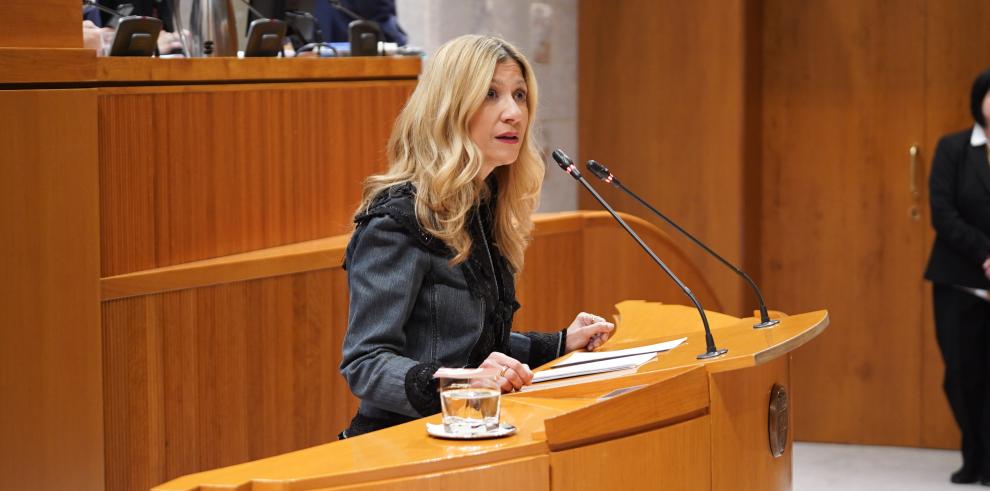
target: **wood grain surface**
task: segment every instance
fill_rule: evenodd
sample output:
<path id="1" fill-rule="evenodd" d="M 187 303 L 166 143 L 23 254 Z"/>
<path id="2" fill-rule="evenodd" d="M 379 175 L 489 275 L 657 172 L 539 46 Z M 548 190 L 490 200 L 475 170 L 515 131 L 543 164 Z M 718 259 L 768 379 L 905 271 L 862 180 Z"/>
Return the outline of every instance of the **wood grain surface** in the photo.
<path id="1" fill-rule="evenodd" d="M 0 241 L 0 313 L 0 388 L 4 397 L 0 409 L 0 468 L 6 489 L 61 489 L 100 490 L 104 489 L 101 342 L 99 311 L 99 268 L 97 143 L 96 128 L 92 123 L 96 105 L 95 90 L 28 90 L 24 91 L 0 91 L 0 149 L 0 226 L 4 232 Z"/>
<path id="2" fill-rule="evenodd" d="M 356 402 L 337 370 L 346 319 L 346 288 L 343 270 L 325 270 L 104 302 L 103 308 L 107 458 L 107 489 L 144 489 L 179 475 L 265 457 L 334 440 L 356 410 Z"/>
<path id="3" fill-rule="evenodd" d="M 533 242 L 527 251 L 525 268 L 519 280 L 519 300 L 522 305 L 514 323 L 518 330 L 554 331 L 570 325 L 578 311 L 585 311 L 611 318 L 616 303 L 628 299 L 637 299 L 675 303 L 689 303 L 687 297 L 614 221 L 605 211 L 583 211 L 574 213 L 547 214 L 537 218 Z M 633 215 L 622 215 L 643 239 L 694 292 L 706 308 L 720 310 L 722 305 L 703 273 L 683 250 L 668 235 L 651 224 Z"/>
<path id="4" fill-rule="evenodd" d="M 563 451 L 551 453 L 551 489 L 557 491 L 581 489 L 663 490 L 706 490 L 711 488 L 710 430 L 708 416 L 704 416 L 671 426 L 623 438 Z"/>
<path id="5" fill-rule="evenodd" d="M 0 47 L 0 84 L 57 83 L 91 82 L 96 79 L 96 51 L 80 48 L 14 48 Z"/>
<path id="6" fill-rule="evenodd" d="M 904 34 L 924 32 L 924 0 L 908 0 L 891 10 L 875 2 L 821 1 L 805 2 L 770 1 L 765 3 L 763 86 L 764 116 L 764 235 L 775 233 L 778 239 L 763 242 L 764 291 L 781 311 L 800 311 L 828 305 L 835 328 L 817 342 L 794 354 L 792 370 L 796 439 L 916 446 L 920 444 L 922 349 L 921 324 L 923 299 L 922 273 L 926 258 L 925 220 L 912 220 L 908 209 L 919 204 L 910 193 L 908 149 L 923 133 L 924 59 L 924 37 Z"/>
<path id="7" fill-rule="evenodd" d="M 82 32 L 81 7 L 79 1 L 69 0 L 6 0 L 3 4 L 4 13 L 0 18 L 0 47 L 47 48 L 82 48 Z"/>
<path id="8" fill-rule="evenodd" d="M 173 89 L 142 88 L 140 92 L 101 88 L 99 103 L 101 170 L 101 227 L 103 276 L 116 275 L 335 235 L 349 231 L 350 218 L 358 202 L 361 182 L 368 174 L 384 169 L 383 150 L 393 120 L 414 86 L 414 81 L 388 82 L 340 82 L 305 86 L 255 85 L 189 87 L 177 92 Z"/>
<path id="9" fill-rule="evenodd" d="M 298 80 L 317 81 L 323 80 L 374 79 L 415 79 L 420 72 L 421 60 L 417 57 L 349 57 L 328 59 L 324 58 L 224 58 L 159 59 L 135 57 L 102 57 L 96 60 L 97 80 L 102 83 L 117 82 L 213 82 Z"/>
<path id="10" fill-rule="evenodd" d="M 742 265 L 749 209 L 760 202 L 753 189 L 744 189 L 744 178 L 749 172 L 744 155 L 748 142 L 744 136 L 744 86 L 746 51 L 744 0 L 675 1 L 637 0 L 617 2 L 606 0 L 586 0 L 579 3 L 579 32 L 596 34 L 579 36 L 579 150 L 576 161 L 595 159 L 608 166 L 623 183 L 732 262 Z M 729 270 L 682 237 L 675 238 L 719 294 L 728 314 L 741 315 L 752 311 L 755 301 L 747 286 Z M 595 186 L 615 208 L 661 224 L 661 220 L 649 217 L 646 209 L 614 188 L 601 184 Z M 597 210 L 601 208 L 583 189 L 579 194 L 580 208 Z M 749 273 L 758 275 L 755 263 Z"/>
<path id="11" fill-rule="evenodd" d="M 526 491 L 543 491 L 549 489 L 549 457 L 545 456 L 533 457 L 513 460 L 501 463 L 411 477 L 395 479 L 364 484 L 324 488 L 328 491 L 365 491 L 383 489 L 402 491 L 439 491 L 453 489 L 480 489 Z"/>
<path id="12" fill-rule="evenodd" d="M 768 435 L 768 413 L 771 390 L 775 384 L 781 384 L 790 395 L 789 356 L 783 356 L 747 370 L 724 371 L 711 374 L 711 409 L 713 480 L 712 489 L 730 491 L 762 491 L 766 489 L 788 490 L 792 488 L 792 468 L 793 416 L 796 410 L 790 399 L 787 441 L 784 454 L 778 458 L 772 457 Z"/>

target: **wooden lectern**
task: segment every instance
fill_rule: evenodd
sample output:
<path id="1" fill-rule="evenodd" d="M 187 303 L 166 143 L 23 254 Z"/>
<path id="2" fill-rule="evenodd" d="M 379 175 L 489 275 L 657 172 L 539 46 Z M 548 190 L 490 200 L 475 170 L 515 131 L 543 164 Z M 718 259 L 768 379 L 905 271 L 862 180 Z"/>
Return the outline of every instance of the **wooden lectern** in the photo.
<path id="1" fill-rule="evenodd" d="M 713 312 L 707 312 L 717 345 L 730 349 L 725 356 L 703 362 L 695 358 L 706 347 L 696 309 L 682 306 L 628 300 L 617 305 L 617 331 L 604 349 L 618 349 L 687 337 L 683 344 L 636 369 L 548 382 L 502 397 L 502 419 L 518 428 L 517 435 L 495 440 L 457 441 L 433 439 L 426 434 L 425 422 L 440 422 L 437 415 L 362 436 L 216 470 L 187 475 L 153 488 L 158 491 L 235 489 L 242 490 L 400 490 L 441 489 L 510 490 L 629 489 L 769 491 L 791 489 L 791 413 L 789 409 L 789 353 L 818 335 L 828 324 L 828 312 L 823 310 L 790 316 L 775 313 L 781 324 L 769 329 L 753 329 L 756 317 L 741 319 Z M 609 398 L 609 394 L 626 387 L 633 389 Z"/>

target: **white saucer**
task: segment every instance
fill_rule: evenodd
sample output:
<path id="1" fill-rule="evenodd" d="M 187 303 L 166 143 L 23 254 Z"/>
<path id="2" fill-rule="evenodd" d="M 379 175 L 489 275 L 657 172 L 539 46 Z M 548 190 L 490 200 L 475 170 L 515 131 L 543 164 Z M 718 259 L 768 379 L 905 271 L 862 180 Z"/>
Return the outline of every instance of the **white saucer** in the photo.
<path id="1" fill-rule="evenodd" d="M 491 431 L 481 430 L 468 434 L 456 433 L 448 433 L 445 429 L 443 424 L 436 424 L 426 423 L 427 433 L 431 436 L 443 439 L 468 440 L 487 439 L 499 438 L 509 436 L 515 434 L 517 429 L 514 425 L 502 422 L 497 429 Z"/>

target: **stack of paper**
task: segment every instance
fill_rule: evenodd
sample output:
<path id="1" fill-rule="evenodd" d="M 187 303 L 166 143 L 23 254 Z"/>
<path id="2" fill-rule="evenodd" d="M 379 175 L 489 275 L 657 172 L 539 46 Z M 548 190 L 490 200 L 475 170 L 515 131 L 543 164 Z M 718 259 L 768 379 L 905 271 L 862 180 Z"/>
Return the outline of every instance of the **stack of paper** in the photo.
<path id="1" fill-rule="evenodd" d="M 534 374 L 533 383 L 537 383 L 571 377 L 601 373 L 639 367 L 654 358 L 658 352 L 666 351 L 676 347 L 685 341 L 685 337 L 676 340 L 622 350 L 599 352 L 587 352 L 575 353 L 554 365 L 550 369 L 541 371 Z"/>
<path id="2" fill-rule="evenodd" d="M 643 354 L 583 363 L 564 366 L 560 368 L 553 368 L 536 372 L 531 383 L 537 383 L 571 377 L 601 373 L 638 367 L 656 357 L 656 353 L 652 352 Z"/>

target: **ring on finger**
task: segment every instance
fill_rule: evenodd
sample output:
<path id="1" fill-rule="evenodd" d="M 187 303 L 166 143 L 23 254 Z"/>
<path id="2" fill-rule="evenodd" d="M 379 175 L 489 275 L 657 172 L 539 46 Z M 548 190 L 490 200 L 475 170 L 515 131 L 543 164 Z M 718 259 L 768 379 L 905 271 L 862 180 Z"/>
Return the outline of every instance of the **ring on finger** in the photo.
<path id="1" fill-rule="evenodd" d="M 498 374 L 500 377 L 504 377 L 509 368 L 509 366 L 503 366 L 501 370 L 500 370 Z"/>

